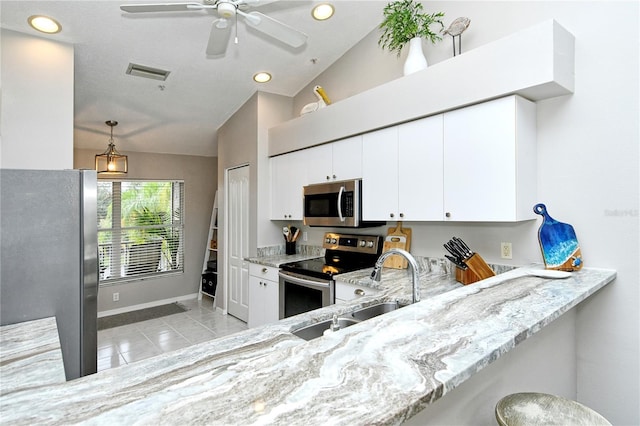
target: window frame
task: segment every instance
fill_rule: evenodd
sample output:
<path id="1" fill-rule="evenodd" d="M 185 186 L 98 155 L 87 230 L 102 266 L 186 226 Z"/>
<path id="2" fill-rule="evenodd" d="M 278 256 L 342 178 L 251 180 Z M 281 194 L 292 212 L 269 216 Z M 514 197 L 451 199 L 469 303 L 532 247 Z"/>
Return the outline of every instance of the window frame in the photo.
<path id="1" fill-rule="evenodd" d="M 97 218 L 98 238 L 98 281 L 100 287 L 150 279 L 155 279 L 184 273 L 185 263 L 185 180 L 175 179 L 115 179 L 107 178 L 98 180 L 98 214 Z M 132 201 L 138 206 L 137 215 L 141 216 L 141 211 L 151 212 L 149 217 L 157 217 L 160 223 L 145 223 L 134 226 L 129 222 L 133 220 L 132 211 L 123 219 L 123 193 L 122 188 L 128 185 L 134 186 L 154 183 L 163 184 L 170 183 L 170 198 L 164 202 L 162 210 L 155 207 L 151 200 L 137 194 Z M 146 267 L 130 268 L 136 258 L 144 264 L 146 259 Z M 103 192 L 99 186 L 106 183 L 110 185 L 110 192 Z M 116 248 L 120 246 L 120 256 L 111 256 Z M 119 272 L 112 277 L 108 276 L 114 269 Z M 160 256 L 154 271 L 154 259 Z M 132 235 L 136 234 L 135 243 Z M 104 194 L 109 194 L 105 199 Z M 137 251 L 132 249 L 137 246 Z M 167 217 L 167 207 L 169 212 Z M 159 249 L 160 253 L 155 252 Z"/>

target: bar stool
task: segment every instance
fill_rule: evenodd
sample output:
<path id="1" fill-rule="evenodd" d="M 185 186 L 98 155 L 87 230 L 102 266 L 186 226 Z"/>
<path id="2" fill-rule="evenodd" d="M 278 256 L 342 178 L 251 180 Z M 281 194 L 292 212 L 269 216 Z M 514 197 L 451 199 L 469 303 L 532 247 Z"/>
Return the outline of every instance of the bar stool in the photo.
<path id="1" fill-rule="evenodd" d="M 502 426 L 547 425 L 583 425 L 587 426 L 612 425 L 605 418 L 593 410 L 577 402 L 562 397 L 541 393 L 514 393 L 504 397 L 496 404 L 495 413 L 498 424 Z"/>

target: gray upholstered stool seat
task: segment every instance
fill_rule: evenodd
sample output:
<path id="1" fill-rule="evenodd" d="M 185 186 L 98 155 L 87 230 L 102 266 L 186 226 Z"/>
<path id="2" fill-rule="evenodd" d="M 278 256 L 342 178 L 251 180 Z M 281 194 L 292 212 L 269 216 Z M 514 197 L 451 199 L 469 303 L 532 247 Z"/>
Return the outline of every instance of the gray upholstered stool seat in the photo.
<path id="1" fill-rule="evenodd" d="M 502 398 L 497 404 L 495 410 L 496 418 L 500 426 L 547 425 L 586 425 L 590 426 L 605 425 L 612 425 L 603 417 L 591 409 L 577 402 L 562 397 L 540 393 L 515 393 Z"/>

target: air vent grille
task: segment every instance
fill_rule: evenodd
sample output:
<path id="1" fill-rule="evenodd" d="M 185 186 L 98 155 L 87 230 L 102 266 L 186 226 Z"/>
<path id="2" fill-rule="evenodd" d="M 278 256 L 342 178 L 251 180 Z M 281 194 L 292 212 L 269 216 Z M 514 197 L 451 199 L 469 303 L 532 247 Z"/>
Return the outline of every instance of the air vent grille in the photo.
<path id="1" fill-rule="evenodd" d="M 170 71 L 159 69 L 137 64 L 130 63 L 127 69 L 126 74 L 140 77 L 158 80 L 165 81 L 170 73 Z"/>

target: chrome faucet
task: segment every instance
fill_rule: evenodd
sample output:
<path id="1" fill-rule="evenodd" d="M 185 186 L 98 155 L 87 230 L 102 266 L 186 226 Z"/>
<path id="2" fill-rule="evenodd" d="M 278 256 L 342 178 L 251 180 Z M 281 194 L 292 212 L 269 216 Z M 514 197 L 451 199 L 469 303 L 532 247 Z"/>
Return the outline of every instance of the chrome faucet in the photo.
<path id="1" fill-rule="evenodd" d="M 408 252 L 404 250 L 396 248 L 392 248 L 381 255 L 376 262 L 373 270 L 371 274 L 371 279 L 377 282 L 381 282 L 381 271 L 385 260 L 392 255 L 399 255 L 407 259 L 412 272 L 413 299 L 413 303 L 419 302 L 420 300 L 418 265 L 414 257 Z"/>

